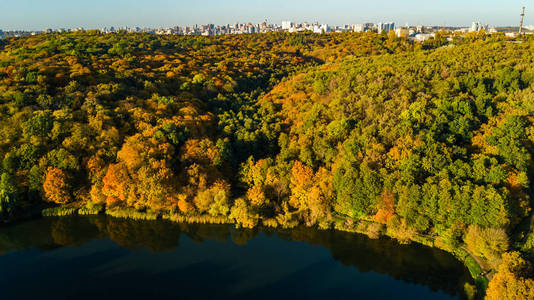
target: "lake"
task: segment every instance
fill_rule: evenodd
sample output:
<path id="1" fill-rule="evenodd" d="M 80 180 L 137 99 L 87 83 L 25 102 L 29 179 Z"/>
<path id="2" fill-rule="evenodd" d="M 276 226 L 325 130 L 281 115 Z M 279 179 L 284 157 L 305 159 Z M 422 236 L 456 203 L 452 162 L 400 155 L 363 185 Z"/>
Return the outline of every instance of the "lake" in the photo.
<path id="1" fill-rule="evenodd" d="M 0 299 L 142 299 L 168 298 L 179 299 L 448 299 L 464 299 L 463 285 L 471 280 L 467 269 L 451 255 L 443 251 L 414 244 L 402 246 L 390 239 L 371 240 L 364 236 L 350 233 L 302 228 L 287 230 L 255 229 L 241 230 L 229 225 L 178 224 L 165 221 L 133 221 L 101 216 L 43 218 L 12 225 L 0 227 Z"/>

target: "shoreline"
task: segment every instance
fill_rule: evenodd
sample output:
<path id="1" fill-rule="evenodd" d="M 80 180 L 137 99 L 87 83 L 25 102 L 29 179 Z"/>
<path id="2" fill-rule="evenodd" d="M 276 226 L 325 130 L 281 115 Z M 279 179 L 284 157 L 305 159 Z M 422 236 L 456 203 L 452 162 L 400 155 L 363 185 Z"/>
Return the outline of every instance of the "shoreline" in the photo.
<path id="1" fill-rule="evenodd" d="M 164 220 L 175 223 L 202 224 L 225 224 L 240 227 L 238 223 L 228 217 L 214 217 L 206 215 L 188 216 L 172 213 L 150 212 L 141 212 L 131 208 L 107 210 L 103 208 L 88 208 L 84 206 L 80 207 L 59 207 L 42 209 L 40 217 L 56 217 L 77 216 L 104 215 L 120 219 L 129 219 L 139 221 L 151 221 Z M 488 286 L 490 279 L 487 275 L 493 272 L 493 270 L 485 270 L 476 258 L 462 246 L 451 249 L 437 245 L 435 239 L 427 236 L 418 235 L 414 237 L 410 237 L 407 243 L 414 243 L 428 247 L 442 250 L 452 255 L 466 267 L 474 281 L 476 287 L 479 292 L 484 294 Z M 344 226 L 339 226 L 334 222 L 329 228 L 323 228 L 316 226 L 317 230 L 333 230 L 337 231 L 363 235 L 370 239 L 379 239 L 383 237 L 387 237 L 397 241 L 397 243 L 402 244 L 397 238 L 390 234 L 385 230 L 381 230 L 377 236 L 371 237 L 365 229 L 351 228 Z M 260 223 L 251 228 L 263 227 L 270 228 L 276 228 L 280 227 L 286 229 L 294 228 L 296 226 L 274 226 L 260 218 Z M 361 220 L 370 224 L 380 224 L 375 222 L 366 220 Z"/>

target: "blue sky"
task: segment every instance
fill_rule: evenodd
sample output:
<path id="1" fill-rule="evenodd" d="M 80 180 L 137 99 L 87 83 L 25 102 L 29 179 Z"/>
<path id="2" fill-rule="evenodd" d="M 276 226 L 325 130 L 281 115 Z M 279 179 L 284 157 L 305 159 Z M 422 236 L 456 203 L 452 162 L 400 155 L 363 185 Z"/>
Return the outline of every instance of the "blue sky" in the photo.
<path id="1" fill-rule="evenodd" d="M 526 24 L 534 24 L 534 0 L 388 0 L 259 0 L 83 0 L 0 0 L 0 29 L 8 30 L 19 29 L 31 30 L 49 28 L 72 28 L 81 26 L 87 28 L 100 28 L 104 26 L 130 26 L 167 27 L 177 25 L 188 25 L 212 23 L 221 24 L 240 22 L 259 22 L 266 19 L 271 23 L 279 23 L 283 20 L 318 22 L 336 25 L 368 22 L 393 21 L 399 24 L 468 25 L 474 20 L 494 25 L 518 25 L 520 10 L 523 5 L 527 6 Z"/>

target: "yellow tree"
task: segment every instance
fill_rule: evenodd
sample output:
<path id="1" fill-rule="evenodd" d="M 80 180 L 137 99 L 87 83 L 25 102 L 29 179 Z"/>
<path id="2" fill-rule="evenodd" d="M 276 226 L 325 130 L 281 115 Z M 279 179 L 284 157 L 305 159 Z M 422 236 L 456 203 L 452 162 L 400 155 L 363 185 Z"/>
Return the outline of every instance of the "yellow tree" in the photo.
<path id="1" fill-rule="evenodd" d="M 308 225 L 313 225 L 320 219 L 329 215 L 328 199 L 332 190 L 330 182 L 331 182 L 329 173 L 326 169 L 322 168 L 315 174 L 311 168 L 303 164 L 299 161 L 296 161 L 292 167 L 291 190 L 291 195 L 289 200 L 289 204 L 300 211 L 303 215 L 304 219 Z"/>
<path id="2" fill-rule="evenodd" d="M 375 219 L 376 221 L 382 224 L 387 224 L 390 218 L 394 216 L 395 210 L 395 197 L 392 192 L 385 191 L 382 195 L 380 201 L 377 213 L 376 212 Z"/>
<path id="3" fill-rule="evenodd" d="M 103 184 L 102 193 L 107 196 L 106 201 L 107 205 L 115 205 L 122 201 L 125 201 L 128 195 L 128 186 L 130 182 L 130 177 L 124 164 L 111 164 L 108 168 L 107 172 L 103 179 Z"/>
<path id="4" fill-rule="evenodd" d="M 240 198 L 235 201 L 234 205 L 231 210 L 229 217 L 234 220 L 240 225 L 245 228 L 253 228 L 257 223 L 258 216 L 252 213 L 249 206 L 245 200 L 245 199 Z"/>
<path id="5" fill-rule="evenodd" d="M 56 168 L 49 167 L 43 184 L 43 188 L 46 198 L 48 201 L 60 204 L 66 203 L 70 201 L 69 186 L 67 180 L 67 174 L 63 170 Z"/>
<path id="6" fill-rule="evenodd" d="M 179 209 L 182 213 L 188 213 L 194 211 L 194 207 L 191 203 L 187 201 L 187 195 L 183 194 L 179 194 L 178 197 L 177 205 Z"/>
<path id="7" fill-rule="evenodd" d="M 498 273 L 493 278 L 490 282 L 486 294 L 486 300 L 502 300 L 525 299 L 534 299 L 534 280 L 526 277 L 531 273 L 531 265 L 524 259 L 520 256 L 519 252 L 504 253 L 502 257 L 502 262 L 498 269 Z"/>
<path id="8" fill-rule="evenodd" d="M 199 192 L 193 201 L 195 205 L 200 212 L 207 212 L 213 216 L 222 215 L 226 215 L 229 210 L 228 202 L 229 198 L 229 193 L 230 187 L 225 181 L 219 180 L 212 186 L 208 189 Z"/>
<path id="9" fill-rule="evenodd" d="M 263 190 L 263 187 L 259 185 L 254 185 L 254 186 L 250 188 L 247 192 L 247 198 L 253 206 L 259 207 L 265 204 L 267 201 L 265 194 Z"/>
<path id="10" fill-rule="evenodd" d="M 307 209 L 307 193 L 312 184 L 314 174 L 312 168 L 309 167 L 303 164 L 299 161 L 296 161 L 293 165 L 291 172 L 291 195 L 289 200 L 289 204 L 293 207 L 297 209 L 302 210 Z"/>

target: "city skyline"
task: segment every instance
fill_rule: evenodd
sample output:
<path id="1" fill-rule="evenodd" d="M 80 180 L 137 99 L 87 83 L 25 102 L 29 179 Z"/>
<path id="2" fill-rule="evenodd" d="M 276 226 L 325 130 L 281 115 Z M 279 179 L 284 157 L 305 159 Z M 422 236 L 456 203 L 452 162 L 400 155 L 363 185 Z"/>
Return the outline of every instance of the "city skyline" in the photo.
<path id="1" fill-rule="evenodd" d="M 46 28 L 74 28 L 99 29 L 103 27 L 158 27 L 187 26 L 198 24 L 232 24 L 238 22 L 262 23 L 265 19 L 272 23 L 281 24 L 285 19 L 297 22 L 316 22 L 336 25 L 391 21 L 401 25 L 408 24 L 413 25 L 418 24 L 448 26 L 469 26 L 473 20 L 496 26 L 518 26 L 521 7 L 527 5 L 527 1 L 486 1 L 476 0 L 466 3 L 458 0 L 448 1 L 436 1 L 432 3 L 416 0 L 393 3 L 386 1 L 353 1 L 343 0 L 330 4 L 314 0 L 304 1 L 299 0 L 287 2 L 279 0 L 268 1 L 258 0 L 245 0 L 222 1 L 210 0 L 199 2 L 160 0 L 151 0 L 127 1 L 123 0 L 105 1 L 101 0 L 79 1 L 53 0 L 49 1 L 21 0 L 5 4 L 0 14 L 0 30 L 42 30 Z M 527 7 L 525 24 L 531 24 Z"/>

